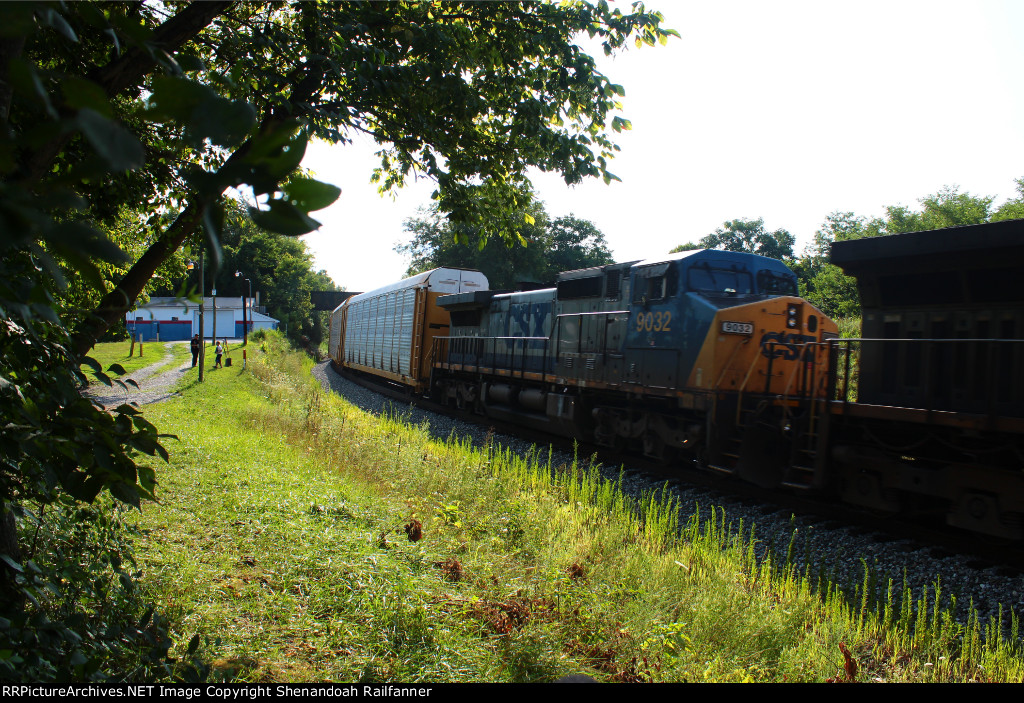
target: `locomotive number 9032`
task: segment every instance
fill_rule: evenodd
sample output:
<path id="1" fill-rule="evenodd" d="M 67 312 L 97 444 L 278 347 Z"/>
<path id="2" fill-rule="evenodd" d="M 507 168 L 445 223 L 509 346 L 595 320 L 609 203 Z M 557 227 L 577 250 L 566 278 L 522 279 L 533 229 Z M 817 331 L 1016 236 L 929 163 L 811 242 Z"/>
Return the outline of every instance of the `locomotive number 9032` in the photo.
<path id="1" fill-rule="evenodd" d="M 672 317 L 671 311 L 659 311 L 655 312 L 640 313 L 637 317 L 637 332 L 644 331 L 667 332 L 672 331 L 670 326 Z"/>
<path id="2" fill-rule="evenodd" d="M 724 333 L 731 334 L 752 335 L 754 331 L 754 325 L 751 323 L 727 321 L 722 322 L 721 331 Z"/>

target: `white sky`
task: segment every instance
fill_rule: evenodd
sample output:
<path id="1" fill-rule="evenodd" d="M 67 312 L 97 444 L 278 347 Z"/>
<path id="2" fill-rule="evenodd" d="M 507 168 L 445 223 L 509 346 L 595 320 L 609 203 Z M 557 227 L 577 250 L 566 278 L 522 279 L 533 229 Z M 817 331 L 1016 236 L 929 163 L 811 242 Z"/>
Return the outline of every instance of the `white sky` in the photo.
<path id="1" fill-rule="evenodd" d="M 619 261 L 655 257 L 682 243 L 697 240 L 730 219 L 763 217 L 768 229 L 785 228 L 797 236 L 799 253 L 830 212 L 851 210 L 862 216 L 880 215 L 885 205 L 902 204 L 917 208 L 919 199 L 951 184 L 975 195 L 994 196 L 997 204 L 1016 195 L 1014 180 L 1024 175 L 1024 3 L 1013 0 L 843 2 L 728 0 L 689 2 L 647 0 L 682 37 L 666 46 L 634 48 L 610 60 L 599 54 L 599 69 L 627 90 L 622 113 L 634 129 L 616 136 L 622 151 L 609 167 L 624 182 L 607 185 L 597 179 L 569 189 L 557 175 L 537 173 L 532 182 L 551 217 L 572 214 L 596 223 Z M 310 145 L 303 164 L 319 178 L 343 188 L 334 206 L 312 214 L 324 227 L 303 238 L 315 254 L 315 264 L 348 290 L 364 291 L 401 279 L 408 263 L 393 247 L 407 238 L 401 223 L 429 203 L 434 183 L 422 181 L 402 190 L 395 199 L 380 197 L 369 179 L 376 162 L 373 143 L 365 139 L 349 146 Z"/>

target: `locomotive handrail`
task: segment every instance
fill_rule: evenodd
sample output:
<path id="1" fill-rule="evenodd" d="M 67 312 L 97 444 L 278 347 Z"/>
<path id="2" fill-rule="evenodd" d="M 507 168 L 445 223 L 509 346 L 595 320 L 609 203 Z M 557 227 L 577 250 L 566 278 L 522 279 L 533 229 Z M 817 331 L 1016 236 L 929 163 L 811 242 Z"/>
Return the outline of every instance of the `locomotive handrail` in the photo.
<path id="1" fill-rule="evenodd" d="M 724 365 L 722 372 L 714 385 L 715 388 L 721 387 L 724 378 L 737 354 L 742 347 L 751 342 L 752 337 L 737 337 L 738 341 L 728 359 Z"/>
<path id="2" fill-rule="evenodd" d="M 804 363 L 795 364 L 783 393 L 783 401 L 789 400 L 789 393 L 798 372 L 802 370 L 806 371 L 806 364 L 808 361 L 806 352 L 809 347 L 821 346 L 827 348 L 828 342 L 814 341 L 816 342 L 800 342 L 788 346 L 798 346 L 801 350 L 798 355 L 798 359 Z M 808 395 L 813 394 L 813 383 L 814 379 L 812 375 L 810 384 L 806 383 L 807 378 L 804 385 Z M 816 356 L 810 360 L 812 369 L 817 367 Z"/>
<path id="3" fill-rule="evenodd" d="M 746 390 L 749 379 L 752 374 L 755 367 L 760 360 L 758 354 L 755 354 L 748 369 L 745 377 L 739 388 L 738 397 L 736 417 L 736 424 L 740 423 L 741 412 L 743 396 Z M 769 354 L 769 365 L 768 374 L 770 379 L 772 354 Z M 776 342 L 769 342 L 766 346 L 770 345 L 774 349 Z"/>
<path id="4" fill-rule="evenodd" d="M 827 347 L 828 341 L 823 342 L 802 342 L 794 344 L 790 343 L 783 345 L 789 348 L 795 346 L 799 348 L 797 358 L 799 363 L 795 364 L 781 396 L 784 407 L 789 398 L 789 392 L 799 370 L 806 370 L 807 355 L 806 351 L 808 347 L 817 346 Z M 760 360 L 759 355 L 755 355 L 739 389 L 739 399 L 736 418 L 737 424 L 740 422 L 743 396 L 747 389 L 748 383 L 754 369 Z M 774 358 L 774 350 L 779 344 L 775 342 L 767 342 L 763 345 L 768 351 L 768 366 L 765 393 L 769 395 L 772 372 L 772 362 Z M 804 383 L 809 399 L 813 400 L 814 382 L 813 372 L 809 383 Z M 811 361 L 812 369 L 816 369 L 817 364 L 816 357 Z M 723 379 L 719 378 L 719 386 Z M 737 351 L 741 345 L 737 345 Z"/>
<path id="5" fill-rule="evenodd" d="M 811 374 L 810 379 L 804 378 L 804 385 L 806 397 L 812 408 L 808 421 L 808 433 L 813 434 L 815 429 L 816 419 L 816 414 L 813 410 L 814 405 L 819 401 L 816 391 L 816 373 L 818 366 L 818 358 L 815 353 L 808 361 L 807 348 L 821 346 L 827 353 L 833 340 L 832 340 L 805 342 L 799 343 L 800 351 L 798 358 L 800 363 L 795 365 L 782 397 L 784 413 L 788 411 L 789 392 L 796 377 L 797 372 L 803 370 L 805 374 L 810 365 Z M 821 401 L 828 401 L 828 382 L 826 378 L 826 386 L 824 396 Z M 831 360 L 830 353 L 825 359 Z M 828 367 L 831 371 L 831 363 Z"/>
<path id="6" fill-rule="evenodd" d="M 569 313 L 559 313 L 555 318 L 582 316 L 585 315 L 602 315 L 625 314 L 629 314 L 630 310 L 617 310 L 613 311 L 593 311 L 585 312 L 585 311 Z"/>
<path id="7" fill-rule="evenodd" d="M 520 379 L 524 377 L 526 372 L 527 347 L 526 342 L 544 342 L 540 371 L 543 381 L 548 377 L 548 347 L 551 337 L 498 336 L 478 337 L 477 336 L 434 336 L 434 345 L 443 345 L 447 348 L 446 353 L 434 357 L 434 363 L 441 363 L 437 358 L 444 358 L 446 363 L 451 364 L 450 357 L 452 348 L 451 342 L 464 342 L 464 346 L 474 345 L 481 348 L 473 354 L 477 357 L 474 367 L 480 368 L 489 351 L 492 358 L 491 367 L 506 369 L 513 375 L 518 371 Z M 513 342 L 505 351 L 504 356 L 505 362 L 503 366 L 496 365 L 498 358 L 497 341 Z M 516 364 L 517 352 L 516 348 L 519 342 L 523 342 L 518 354 L 519 365 Z"/>

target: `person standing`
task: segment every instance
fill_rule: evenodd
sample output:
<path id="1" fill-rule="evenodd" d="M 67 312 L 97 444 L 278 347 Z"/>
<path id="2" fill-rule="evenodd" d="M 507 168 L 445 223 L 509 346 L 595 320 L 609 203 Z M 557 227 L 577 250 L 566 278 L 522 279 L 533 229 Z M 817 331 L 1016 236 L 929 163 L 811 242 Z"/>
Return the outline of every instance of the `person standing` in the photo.
<path id="1" fill-rule="evenodd" d="M 216 343 L 215 354 L 216 352 L 215 368 L 222 368 L 222 363 L 223 347 L 219 339 Z"/>
<path id="2" fill-rule="evenodd" d="M 192 366 L 193 368 L 197 367 L 201 344 L 198 333 L 190 340 L 190 347 L 192 355 Z"/>

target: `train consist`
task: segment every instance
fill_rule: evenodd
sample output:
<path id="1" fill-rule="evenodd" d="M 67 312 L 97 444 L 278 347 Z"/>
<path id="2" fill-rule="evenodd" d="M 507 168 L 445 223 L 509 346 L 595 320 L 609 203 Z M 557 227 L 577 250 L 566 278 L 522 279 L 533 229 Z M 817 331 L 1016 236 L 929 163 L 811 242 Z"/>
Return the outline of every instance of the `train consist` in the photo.
<path id="1" fill-rule="evenodd" d="M 688 458 L 756 485 L 817 492 L 883 511 L 939 513 L 952 525 L 1013 539 L 1024 539 L 1024 409 L 1022 345 L 1011 343 L 1024 333 L 1024 295 L 1007 296 L 1011 281 L 1024 281 L 1024 238 L 1005 228 L 997 231 L 919 233 L 836 244 L 833 260 L 858 277 L 865 312 L 863 340 L 839 340 L 836 323 L 797 295 L 796 277 L 782 262 L 749 254 L 704 250 L 561 273 L 554 288 L 515 292 L 490 291 L 481 273 L 442 268 L 348 299 L 331 314 L 330 356 L 337 369 L 379 377 L 437 401 L 494 418 L 605 446 L 634 450 L 667 463 Z M 1006 278 L 982 287 L 984 250 L 997 240 L 1005 244 Z M 912 254 L 924 246 L 928 256 Z"/>

